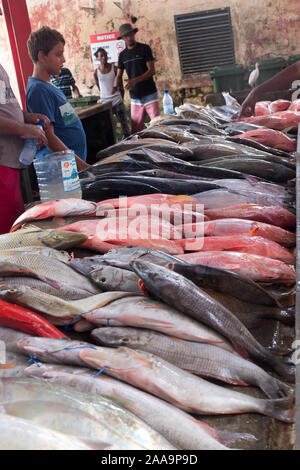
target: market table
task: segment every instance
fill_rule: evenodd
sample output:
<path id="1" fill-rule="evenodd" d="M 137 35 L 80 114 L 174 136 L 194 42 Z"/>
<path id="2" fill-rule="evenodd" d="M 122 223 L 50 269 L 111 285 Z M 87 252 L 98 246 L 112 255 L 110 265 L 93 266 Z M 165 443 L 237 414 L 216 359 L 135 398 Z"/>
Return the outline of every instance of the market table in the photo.
<path id="1" fill-rule="evenodd" d="M 112 145 L 116 142 L 112 118 L 112 108 L 111 101 L 107 103 L 100 103 L 89 106 L 81 107 L 76 107 L 74 108 L 78 115 L 81 121 L 86 134 L 87 142 L 87 149 L 88 153 L 87 158 L 87 162 L 91 164 L 96 162 L 96 154 L 101 150 Z"/>

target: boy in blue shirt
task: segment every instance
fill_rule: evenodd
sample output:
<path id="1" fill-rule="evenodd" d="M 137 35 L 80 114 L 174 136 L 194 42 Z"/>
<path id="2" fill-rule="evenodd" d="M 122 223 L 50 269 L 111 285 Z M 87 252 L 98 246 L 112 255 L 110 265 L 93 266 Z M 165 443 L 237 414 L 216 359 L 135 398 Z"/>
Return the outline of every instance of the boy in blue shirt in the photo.
<path id="1" fill-rule="evenodd" d="M 75 152 L 78 170 L 80 171 L 88 166 L 85 162 L 87 154 L 87 148 L 85 132 L 78 116 L 73 108 L 66 98 L 63 92 L 51 83 L 51 75 L 59 75 L 65 61 L 64 54 L 65 39 L 59 32 L 48 27 L 43 27 L 30 35 L 28 42 L 28 48 L 29 54 L 34 64 L 33 76 L 29 78 L 27 88 L 26 101 L 27 111 L 34 113 L 38 113 L 46 115 L 50 121 L 50 125 L 46 126 L 45 131 L 48 141 L 48 147 L 52 152 L 56 152 L 70 149 Z"/>

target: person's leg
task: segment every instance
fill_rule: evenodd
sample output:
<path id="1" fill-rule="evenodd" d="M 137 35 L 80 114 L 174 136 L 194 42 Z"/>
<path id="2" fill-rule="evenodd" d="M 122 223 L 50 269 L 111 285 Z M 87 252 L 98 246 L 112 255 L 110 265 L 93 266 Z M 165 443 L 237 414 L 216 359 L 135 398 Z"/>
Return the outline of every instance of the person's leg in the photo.
<path id="1" fill-rule="evenodd" d="M 160 115 L 160 109 L 159 105 L 158 92 L 154 93 L 145 97 L 145 108 L 146 112 L 149 116 L 151 120 Z"/>
<path id="2" fill-rule="evenodd" d="M 24 212 L 24 204 L 21 191 L 20 184 L 20 170 L 16 169 L 9 168 L 4 166 L 0 166 L 0 235 L 8 232 L 16 219 Z"/>
<path id="3" fill-rule="evenodd" d="M 133 134 L 142 130 L 143 130 L 144 126 L 144 122 L 146 114 L 145 107 L 141 104 L 139 104 L 131 103 L 131 114 L 132 132 Z"/>
<path id="4" fill-rule="evenodd" d="M 119 121 L 121 125 L 122 129 L 123 135 L 125 138 L 129 136 L 130 134 L 130 132 L 126 114 L 126 110 L 123 102 L 113 107 L 113 110 Z"/>

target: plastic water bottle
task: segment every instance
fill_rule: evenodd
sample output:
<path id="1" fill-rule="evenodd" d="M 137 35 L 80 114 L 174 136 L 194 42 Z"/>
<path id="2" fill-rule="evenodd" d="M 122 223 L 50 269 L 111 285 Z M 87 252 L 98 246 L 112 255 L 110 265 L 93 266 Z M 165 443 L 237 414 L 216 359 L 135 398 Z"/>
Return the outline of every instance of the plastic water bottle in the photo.
<path id="1" fill-rule="evenodd" d="M 52 153 L 38 159 L 33 162 L 37 176 L 41 202 L 45 202 L 57 199 L 74 198 L 82 199 L 82 195 L 74 151 L 70 150 L 60 152 Z"/>
<path id="2" fill-rule="evenodd" d="M 163 105 L 164 113 L 167 114 L 174 114 L 174 109 L 172 97 L 169 94 L 168 90 L 164 90 Z"/>
<path id="3" fill-rule="evenodd" d="M 27 166 L 31 165 L 36 154 L 38 150 L 37 141 L 37 139 L 29 138 L 30 139 L 26 139 L 25 144 L 23 148 L 19 157 L 19 162 Z M 43 129 L 44 122 L 45 121 L 41 120 L 38 123 L 38 127 L 40 127 L 40 129 Z"/>

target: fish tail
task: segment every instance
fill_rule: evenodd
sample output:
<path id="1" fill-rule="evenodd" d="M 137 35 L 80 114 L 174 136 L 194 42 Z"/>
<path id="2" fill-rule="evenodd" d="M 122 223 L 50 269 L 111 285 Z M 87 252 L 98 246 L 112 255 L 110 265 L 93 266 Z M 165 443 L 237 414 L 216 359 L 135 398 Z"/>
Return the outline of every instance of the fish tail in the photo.
<path id="1" fill-rule="evenodd" d="M 275 399 L 269 400 L 265 400 L 264 408 L 262 411 L 265 415 L 279 420 L 283 422 L 289 423 L 293 423 L 295 420 L 295 411 L 293 406 L 294 398 L 294 394 L 292 396 L 284 398 Z"/>
<path id="2" fill-rule="evenodd" d="M 254 435 L 246 433 L 241 433 L 233 432 L 226 430 L 221 430 L 213 428 L 212 428 L 214 431 L 219 442 L 225 445 L 227 445 L 234 442 L 244 440 L 257 440 L 257 439 Z"/>
<path id="3" fill-rule="evenodd" d="M 276 373 L 288 381 L 288 382 L 293 383 L 295 382 L 295 365 L 286 361 L 283 360 L 282 357 L 276 356 L 271 353 L 268 350 L 268 362 L 269 364 Z"/>
<path id="4" fill-rule="evenodd" d="M 270 399 L 275 399 L 289 397 L 293 395 L 294 391 L 292 387 L 269 375 L 267 377 L 263 377 L 257 380 L 257 385 L 266 395 Z"/>

